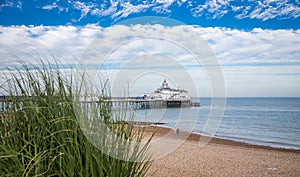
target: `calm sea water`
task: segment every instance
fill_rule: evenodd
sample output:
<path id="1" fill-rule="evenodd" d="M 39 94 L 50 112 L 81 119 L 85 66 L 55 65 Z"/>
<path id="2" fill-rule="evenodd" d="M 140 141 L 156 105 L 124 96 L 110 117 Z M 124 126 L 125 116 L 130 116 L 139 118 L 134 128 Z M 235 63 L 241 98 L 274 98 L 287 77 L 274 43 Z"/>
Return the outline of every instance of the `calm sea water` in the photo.
<path id="1" fill-rule="evenodd" d="M 134 120 L 139 121 L 157 122 L 164 123 L 163 126 L 172 127 L 177 127 L 181 129 L 195 133 L 204 134 L 212 134 L 212 130 L 208 132 L 207 127 L 215 129 L 214 136 L 226 139 L 260 145 L 294 149 L 300 149 L 300 98 L 227 98 L 226 106 L 223 117 L 220 118 L 220 124 L 216 121 L 211 121 L 216 124 L 209 123 L 213 118 L 209 118 L 211 107 L 211 98 L 200 98 L 201 107 L 179 108 L 157 109 L 141 109 L 136 111 Z M 200 101 L 198 99 L 193 101 Z"/>
<path id="2" fill-rule="evenodd" d="M 159 109 L 151 109 L 137 110 L 135 120 L 166 123 L 163 126 L 172 127 L 177 127 L 187 131 L 191 131 L 195 133 L 206 134 L 205 130 L 206 126 L 211 126 L 217 129 L 215 135 L 216 137 L 254 144 L 269 146 L 296 149 L 300 149 L 300 98 L 227 98 L 227 101 L 223 117 L 219 125 L 207 125 L 210 110 L 211 108 L 211 98 L 200 98 L 201 107 Z"/>

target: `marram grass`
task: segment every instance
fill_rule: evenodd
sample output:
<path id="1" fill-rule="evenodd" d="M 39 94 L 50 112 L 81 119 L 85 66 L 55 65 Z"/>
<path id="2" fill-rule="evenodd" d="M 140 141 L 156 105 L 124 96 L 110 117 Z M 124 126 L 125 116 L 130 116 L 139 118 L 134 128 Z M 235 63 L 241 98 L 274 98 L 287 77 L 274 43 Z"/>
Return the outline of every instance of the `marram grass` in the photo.
<path id="1" fill-rule="evenodd" d="M 141 147 L 142 151 L 134 154 L 130 157 L 133 161 L 126 161 L 114 158 L 102 152 L 93 145 L 86 137 L 80 127 L 77 119 L 75 113 L 73 101 L 75 95 L 72 83 L 72 78 L 66 78 L 58 69 L 54 69 L 47 65 L 43 64 L 42 67 L 28 67 L 25 65 L 20 69 L 11 72 L 11 78 L 9 84 L 9 90 L 12 97 L 10 108 L 4 113 L 0 113 L 1 118 L 0 125 L 0 176 L 22 176 L 26 177 L 39 176 L 80 176 L 84 177 L 95 176 L 144 176 L 149 168 L 151 164 L 148 160 L 149 156 L 144 156 L 149 144 Z M 113 125 L 113 132 L 124 139 L 140 141 L 143 137 L 143 131 L 133 131 L 133 127 L 129 126 L 124 123 L 113 124 L 114 120 L 110 105 L 104 102 L 97 105 L 95 111 L 101 111 L 94 120 L 105 121 L 105 123 Z M 126 151 L 120 155 L 127 156 Z M 138 159 L 142 162 L 133 162 Z"/>

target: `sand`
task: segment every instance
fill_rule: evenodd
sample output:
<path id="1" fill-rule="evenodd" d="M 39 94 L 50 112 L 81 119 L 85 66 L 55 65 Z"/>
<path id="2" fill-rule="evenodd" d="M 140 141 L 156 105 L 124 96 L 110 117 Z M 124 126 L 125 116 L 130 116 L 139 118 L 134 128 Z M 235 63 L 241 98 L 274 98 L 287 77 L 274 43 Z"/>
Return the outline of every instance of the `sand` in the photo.
<path id="1" fill-rule="evenodd" d="M 200 135 L 195 134 L 191 134 L 187 140 L 177 149 L 171 153 L 159 159 L 152 161 L 152 165 L 149 170 L 147 176 L 186 176 L 190 177 L 195 176 L 269 176 L 296 176 L 300 177 L 300 150 L 290 150 L 275 148 L 253 145 L 226 140 L 222 139 L 214 138 L 205 146 L 201 148 L 198 145 Z M 159 130 L 156 134 L 154 140 L 162 137 L 171 130 L 167 128 L 159 128 Z M 149 135 L 154 130 L 153 126 L 146 127 L 146 133 Z M 174 135 L 180 138 L 180 134 L 185 134 L 181 130 L 179 135 Z"/>

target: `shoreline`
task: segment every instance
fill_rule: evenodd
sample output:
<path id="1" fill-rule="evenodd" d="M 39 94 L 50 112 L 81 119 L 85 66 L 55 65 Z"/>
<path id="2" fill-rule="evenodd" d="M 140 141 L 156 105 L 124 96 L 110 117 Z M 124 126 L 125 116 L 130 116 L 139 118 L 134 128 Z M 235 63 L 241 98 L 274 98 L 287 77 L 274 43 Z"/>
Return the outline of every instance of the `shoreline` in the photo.
<path id="1" fill-rule="evenodd" d="M 204 176 L 300 176 L 300 150 L 280 148 L 276 148 L 267 146 L 256 145 L 219 138 L 214 137 L 203 147 L 199 147 L 198 141 L 201 136 L 200 134 L 191 133 L 181 146 L 172 152 L 161 158 L 153 160 L 150 168 L 146 176 Z M 156 129 L 157 131 L 152 140 L 158 139 L 165 135 L 171 131 L 171 137 L 176 141 L 177 138 L 182 138 L 181 134 L 187 134 L 182 129 L 178 135 L 174 133 L 174 129 L 160 126 L 149 126 L 143 126 L 145 131 L 145 138 L 149 137 Z M 164 148 L 163 144 L 160 148 Z"/>
<path id="2" fill-rule="evenodd" d="M 208 144 L 211 143 L 225 145 L 236 146 L 252 148 L 264 149 L 269 150 L 284 151 L 289 152 L 300 153 L 300 149 L 288 148 L 280 147 L 276 147 L 265 145 L 255 144 L 228 139 L 221 137 L 211 137 L 210 142 L 209 140 Z M 168 126 L 154 125 L 148 125 L 146 126 L 145 127 L 145 131 L 149 133 L 152 131 L 154 131 L 155 128 L 158 128 L 158 131 L 156 136 L 158 136 L 160 137 L 167 133 L 171 131 L 174 131 L 173 128 L 167 127 Z M 180 129 L 180 133 L 184 133 L 182 132 L 190 134 L 187 139 L 188 140 L 198 142 L 201 136 L 205 137 L 209 137 L 200 133 L 192 132 L 190 132 Z"/>

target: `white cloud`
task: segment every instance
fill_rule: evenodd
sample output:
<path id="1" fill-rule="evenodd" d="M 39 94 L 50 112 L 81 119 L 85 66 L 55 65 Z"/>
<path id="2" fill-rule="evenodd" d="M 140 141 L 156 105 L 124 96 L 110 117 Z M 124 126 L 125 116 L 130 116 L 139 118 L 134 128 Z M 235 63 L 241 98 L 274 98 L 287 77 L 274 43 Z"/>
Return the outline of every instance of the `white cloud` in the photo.
<path id="1" fill-rule="evenodd" d="M 300 15 L 300 10 L 299 3 L 297 6 L 297 2 L 292 2 L 288 0 L 276 0 L 268 1 L 270 0 L 267 0 L 263 1 L 257 1 L 251 6 L 253 7 L 247 6 L 245 8 L 241 8 L 241 13 L 236 15 L 236 17 L 240 19 L 245 18 L 257 19 L 261 19 L 264 21 L 276 18 L 298 18 Z"/>
<path id="2" fill-rule="evenodd" d="M 59 7 L 58 6 L 56 3 L 57 2 L 54 2 L 50 5 L 46 5 L 42 7 L 42 9 L 47 10 L 51 10 Z"/>
<path id="3" fill-rule="evenodd" d="M 215 52 L 218 58 L 222 64 L 253 64 L 268 63 L 275 64 L 280 63 L 299 62 L 300 50 L 300 30 L 265 30 L 258 28 L 254 29 L 249 32 L 224 28 L 198 28 L 199 32 L 202 36 L 210 45 Z"/>
<path id="4" fill-rule="evenodd" d="M 10 59 L 18 60 L 22 60 L 26 62 L 32 62 L 33 58 L 38 59 L 38 57 L 49 59 L 51 59 L 53 55 L 58 58 L 62 62 L 68 62 L 66 63 L 74 62 L 74 60 L 79 59 L 81 54 L 89 43 L 93 40 L 102 28 L 98 26 L 92 25 L 88 25 L 84 27 L 64 26 L 22 26 L 2 27 L 0 28 L 1 34 L 0 33 L 1 61 L 6 60 L 7 61 Z M 36 56 L 31 56 L 32 53 Z M 2 55 L 5 54 L 5 57 Z"/>
<path id="5" fill-rule="evenodd" d="M 77 10 L 79 10 L 81 14 L 79 18 L 74 21 L 79 21 L 83 19 L 89 14 L 93 16 L 97 16 L 101 17 L 105 16 L 109 16 L 113 19 L 116 20 L 127 17 L 128 15 L 141 12 L 147 9 L 153 5 L 151 4 L 144 3 L 135 5 L 129 2 L 117 1 L 112 1 L 108 2 L 111 4 L 106 4 L 105 2 L 102 4 L 81 2 L 79 1 L 70 2 L 72 7 Z M 51 9 L 53 5 L 47 5 L 46 7 Z"/>
<path id="6" fill-rule="evenodd" d="M 135 67 L 150 66 L 154 67 L 166 68 L 166 63 L 160 65 L 159 61 L 148 59 L 152 57 L 157 59 L 167 57 L 171 60 L 175 61 L 186 70 L 188 70 L 199 85 L 200 93 L 208 94 L 210 85 L 203 70 L 186 49 L 196 46 L 200 48 L 199 43 L 196 45 L 195 38 L 201 36 L 207 43 L 215 54 L 222 67 L 226 83 L 228 96 L 300 96 L 300 81 L 299 77 L 300 73 L 300 30 L 265 30 L 258 28 L 248 31 L 224 28 L 207 28 L 187 26 L 180 26 L 168 27 L 160 25 L 139 25 L 127 26 L 119 25 L 108 28 L 104 28 L 94 25 L 88 25 L 83 27 L 65 26 L 22 26 L 0 27 L 0 48 L 1 68 L 13 64 L 12 60 L 24 60 L 31 63 L 32 58 L 39 56 L 43 58 L 50 59 L 53 55 L 67 63 L 76 63 L 82 54 L 86 54 L 86 49 L 98 34 L 98 43 L 101 48 L 94 46 L 97 51 L 89 56 L 98 56 L 87 61 L 93 63 L 96 68 L 98 59 L 104 58 L 112 49 L 116 50 L 111 55 L 110 61 L 106 61 L 107 64 L 114 64 L 115 69 L 126 63 L 132 59 L 143 60 L 143 65 L 135 65 Z M 135 38 L 124 45 L 119 44 L 123 42 L 131 36 L 145 36 L 160 37 L 158 38 Z M 180 69 L 173 73 L 180 73 Z M 105 72 L 116 72 L 116 70 L 110 71 Z M 201 89 L 206 90 L 201 93 Z M 103 53 L 102 57 L 99 53 Z"/>
<path id="7" fill-rule="evenodd" d="M 0 10 L 1 12 L 3 8 L 10 7 L 15 7 L 21 10 L 23 5 L 21 0 L 2 0 L 0 4 Z"/>
<path id="8" fill-rule="evenodd" d="M 73 5 L 74 9 L 76 9 L 81 11 L 81 15 L 79 19 L 77 20 L 79 21 L 86 17 L 88 13 L 92 10 L 94 6 L 93 4 L 89 4 L 78 1 L 75 1 Z"/>
<path id="9" fill-rule="evenodd" d="M 42 9 L 45 10 L 49 10 L 58 9 L 59 11 L 60 12 L 64 12 L 62 11 L 68 12 L 69 10 L 69 9 L 67 6 L 66 8 L 58 5 L 57 2 L 53 2 L 52 4 L 42 6 Z"/>
<path id="10" fill-rule="evenodd" d="M 116 19 L 117 19 L 121 18 L 126 17 L 131 14 L 138 13 L 150 7 L 151 5 L 144 4 L 134 5 L 130 4 L 129 2 L 125 2 L 120 5 L 122 8 L 122 10 L 115 12 L 117 13 L 112 14 L 112 17 Z"/>
<path id="11" fill-rule="evenodd" d="M 157 0 L 156 3 L 153 4 L 153 9 L 155 12 L 162 13 L 169 13 L 172 11 L 168 8 L 176 1 L 174 0 Z M 178 3 L 181 3 L 179 0 Z"/>
<path id="12" fill-rule="evenodd" d="M 5 1 L 5 2 L 0 4 L 0 10 L 1 12 L 2 8 L 7 7 L 13 7 L 13 5 L 14 5 L 12 1 Z"/>
<path id="13" fill-rule="evenodd" d="M 203 4 L 199 4 L 195 7 L 191 9 L 193 16 L 206 16 L 213 19 L 220 18 L 225 15 L 233 11 L 237 19 L 249 18 L 254 19 L 260 19 L 264 21 L 276 18 L 298 18 L 300 15 L 300 8 L 297 2 L 292 2 L 288 0 L 275 0 L 253 1 L 244 1 L 242 5 L 237 5 L 236 1 L 222 0 L 208 0 Z"/>
<path id="14" fill-rule="evenodd" d="M 16 7 L 20 9 L 22 9 L 22 5 L 23 5 L 21 1 L 22 0 L 18 0 Z"/>
<path id="15" fill-rule="evenodd" d="M 208 1 L 207 1 L 203 4 L 201 4 L 196 7 L 192 9 L 193 16 L 201 16 L 206 15 L 210 16 L 210 17 L 215 19 L 216 18 L 220 18 L 229 12 L 227 8 L 228 8 L 229 2 L 228 0 L 210 0 Z"/>
<path id="16" fill-rule="evenodd" d="M 151 11 L 160 14 L 168 14 L 172 13 L 172 8 L 178 8 L 184 5 L 194 17 L 204 16 L 208 18 L 217 19 L 229 14 L 233 14 L 238 19 L 250 18 L 251 19 L 260 19 L 264 21 L 276 18 L 298 18 L 300 15 L 300 11 L 299 2 L 293 2 L 289 0 L 268 0 L 256 1 L 248 0 L 241 3 L 230 0 L 217 0 L 197 1 L 175 0 L 155 0 L 121 1 L 112 0 L 108 1 L 104 1 L 101 3 L 83 2 L 76 0 L 78 1 L 68 1 L 67 5 L 57 1 L 43 6 L 42 9 L 46 10 L 50 10 L 58 8 L 60 12 L 64 11 L 68 12 L 70 8 L 80 11 L 80 17 L 74 21 L 80 21 L 89 15 L 101 17 L 109 17 L 115 20 L 127 17 L 132 14 L 135 14 L 146 11 Z M 8 1 L 1 5 L 0 8 L 8 6 L 12 6 L 19 3 L 13 3 L 12 1 Z"/>

